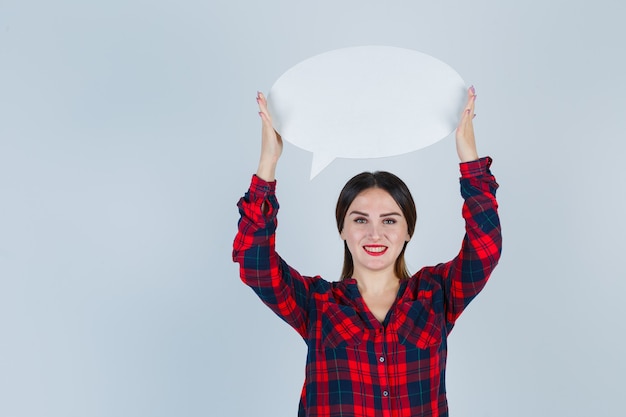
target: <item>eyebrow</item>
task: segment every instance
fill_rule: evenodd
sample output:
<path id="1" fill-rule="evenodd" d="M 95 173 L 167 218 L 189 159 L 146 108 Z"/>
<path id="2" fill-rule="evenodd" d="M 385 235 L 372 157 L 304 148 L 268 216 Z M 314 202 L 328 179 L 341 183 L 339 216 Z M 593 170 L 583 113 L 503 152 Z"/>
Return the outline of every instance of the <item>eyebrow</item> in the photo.
<path id="1" fill-rule="evenodd" d="M 369 217 L 370 216 L 366 213 L 359 211 L 353 210 L 355 211 L 350 212 L 349 215 L 360 215 L 365 217 Z M 397 216 L 403 216 L 399 213 L 397 212 L 393 212 L 389 213 L 385 213 L 380 215 L 380 217 Z"/>

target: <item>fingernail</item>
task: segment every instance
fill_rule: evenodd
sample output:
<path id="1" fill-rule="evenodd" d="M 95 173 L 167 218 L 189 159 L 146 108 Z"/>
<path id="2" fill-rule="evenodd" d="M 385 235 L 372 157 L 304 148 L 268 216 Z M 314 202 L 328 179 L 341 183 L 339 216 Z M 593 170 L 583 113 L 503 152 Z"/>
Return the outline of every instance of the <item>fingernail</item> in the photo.
<path id="1" fill-rule="evenodd" d="M 472 94 L 475 95 L 475 89 L 473 85 L 469 87 L 469 89 Z"/>

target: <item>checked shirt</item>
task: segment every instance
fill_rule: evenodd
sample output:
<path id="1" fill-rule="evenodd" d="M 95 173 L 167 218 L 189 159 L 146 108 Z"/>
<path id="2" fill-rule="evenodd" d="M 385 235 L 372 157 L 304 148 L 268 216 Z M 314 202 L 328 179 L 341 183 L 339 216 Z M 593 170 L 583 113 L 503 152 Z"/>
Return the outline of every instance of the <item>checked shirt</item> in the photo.
<path id="1" fill-rule="evenodd" d="M 472 299 L 480 292 L 500 257 L 501 237 L 495 194 L 498 185 L 490 172 L 491 157 L 460 164 L 461 176 L 460 181 L 466 232 L 459 254 L 451 261 L 422 269 L 408 279 L 402 280 L 396 300 L 381 324 L 366 307 L 354 279 L 331 283 L 319 277 L 303 276 L 287 264 L 275 251 L 276 218 L 279 205 L 275 195 L 275 182 L 267 183 L 254 175 L 248 191 L 238 204 L 241 217 L 234 242 L 233 259 L 240 264 L 241 280 L 255 291 L 262 301 L 301 335 L 308 347 L 305 376 L 298 417 L 391 417 L 448 416 L 445 386 L 445 372 L 447 353 L 447 337 L 460 314 Z M 265 213 L 261 208 L 265 201 Z"/>

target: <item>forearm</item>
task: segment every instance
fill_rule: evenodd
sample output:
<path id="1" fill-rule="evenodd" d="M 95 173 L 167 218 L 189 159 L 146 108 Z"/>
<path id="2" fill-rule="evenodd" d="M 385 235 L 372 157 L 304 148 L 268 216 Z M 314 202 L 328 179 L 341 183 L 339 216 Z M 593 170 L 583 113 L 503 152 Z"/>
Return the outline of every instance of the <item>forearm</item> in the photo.
<path id="1" fill-rule="evenodd" d="M 468 164 L 461 164 L 462 177 L 461 182 L 461 193 L 464 198 L 463 213 L 466 224 L 466 231 L 461 250 L 456 258 L 448 264 L 445 272 L 448 300 L 448 320 L 452 324 L 474 297 L 481 291 L 499 260 L 502 246 L 501 230 L 498 213 L 498 204 L 495 195 L 498 185 L 489 169 L 491 158 L 483 158 Z"/>
<path id="2" fill-rule="evenodd" d="M 238 204 L 241 218 L 238 224 L 238 231 L 233 244 L 233 260 L 240 265 L 240 279 L 253 290 L 263 302 L 285 321 L 297 330 L 303 337 L 306 333 L 306 324 L 308 296 L 310 285 L 310 279 L 303 277 L 296 271 L 288 266 L 278 255 L 275 250 L 275 232 L 277 224 L 276 216 L 279 208 L 274 192 L 276 182 L 267 182 L 258 177 L 253 177 L 250 189 Z"/>
<path id="3" fill-rule="evenodd" d="M 259 162 L 258 168 L 256 174 L 260 178 L 267 182 L 271 182 L 275 181 L 275 177 L 277 164 L 277 160 L 273 160 L 269 157 L 264 157 L 262 156 Z"/>

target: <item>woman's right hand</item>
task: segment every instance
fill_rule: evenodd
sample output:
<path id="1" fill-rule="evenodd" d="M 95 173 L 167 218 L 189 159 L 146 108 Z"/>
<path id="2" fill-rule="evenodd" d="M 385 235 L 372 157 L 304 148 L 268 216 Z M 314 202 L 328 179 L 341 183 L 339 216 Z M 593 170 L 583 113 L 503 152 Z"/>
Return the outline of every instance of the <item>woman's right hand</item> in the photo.
<path id="1" fill-rule="evenodd" d="M 281 155 L 283 147 L 282 139 L 278 133 L 273 128 L 271 117 L 268 110 L 265 96 L 260 92 L 257 93 L 257 102 L 259 106 L 259 115 L 262 120 L 262 139 L 261 152 L 258 170 L 256 175 L 266 181 L 270 182 L 275 180 L 275 172 L 277 163 Z"/>

